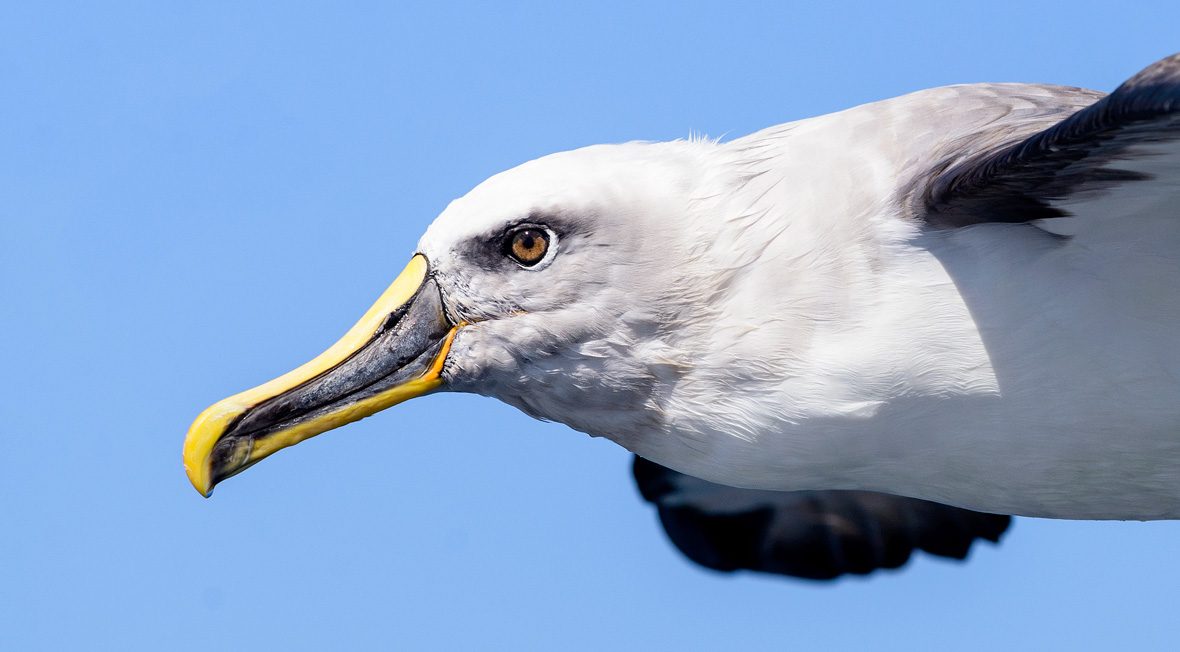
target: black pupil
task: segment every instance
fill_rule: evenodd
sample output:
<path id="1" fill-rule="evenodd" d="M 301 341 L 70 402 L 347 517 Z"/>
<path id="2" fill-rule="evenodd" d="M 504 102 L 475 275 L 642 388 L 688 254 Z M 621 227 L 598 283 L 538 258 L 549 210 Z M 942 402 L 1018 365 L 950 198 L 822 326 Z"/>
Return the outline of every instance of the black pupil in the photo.
<path id="1" fill-rule="evenodd" d="M 533 249 L 535 245 L 535 234 L 531 231 L 524 231 L 519 236 L 521 245 L 527 250 Z"/>

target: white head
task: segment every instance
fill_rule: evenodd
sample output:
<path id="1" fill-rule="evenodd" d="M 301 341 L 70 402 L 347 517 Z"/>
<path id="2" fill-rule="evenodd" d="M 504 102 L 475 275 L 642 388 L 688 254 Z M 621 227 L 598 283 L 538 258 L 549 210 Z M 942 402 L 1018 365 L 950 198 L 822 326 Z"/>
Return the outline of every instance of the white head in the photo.
<path id="1" fill-rule="evenodd" d="M 655 430 L 662 396 L 688 361 L 682 343 L 708 308 L 687 266 L 669 264 L 670 260 L 688 260 L 702 243 L 694 239 L 695 230 L 679 228 L 691 219 L 700 191 L 713 171 L 703 157 L 713 144 L 678 142 L 597 146 L 546 156 L 495 176 L 454 202 L 429 227 L 418 248 L 429 261 L 451 319 L 470 323 L 458 332 L 442 372 L 448 388 L 494 396 L 540 418 L 560 421 L 591 434 L 609 436 L 625 443 L 637 433 Z M 535 260 L 514 254 L 513 245 L 532 244 Z"/>

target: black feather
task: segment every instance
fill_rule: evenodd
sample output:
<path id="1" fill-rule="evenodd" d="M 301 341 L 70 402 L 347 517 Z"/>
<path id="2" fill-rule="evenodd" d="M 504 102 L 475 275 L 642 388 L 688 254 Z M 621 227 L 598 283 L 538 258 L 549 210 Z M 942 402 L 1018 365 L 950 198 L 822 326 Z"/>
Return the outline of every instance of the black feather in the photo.
<path id="1" fill-rule="evenodd" d="M 782 492 L 736 489 L 693 478 L 636 456 L 632 471 L 642 497 L 656 506 L 662 524 L 672 542 L 692 561 L 716 571 L 748 570 L 821 580 L 903 566 L 916 549 L 947 558 L 964 559 L 976 539 L 998 542 L 1012 520 L 1009 516 L 980 513 L 923 500 L 863 491 L 810 491 Z"/>

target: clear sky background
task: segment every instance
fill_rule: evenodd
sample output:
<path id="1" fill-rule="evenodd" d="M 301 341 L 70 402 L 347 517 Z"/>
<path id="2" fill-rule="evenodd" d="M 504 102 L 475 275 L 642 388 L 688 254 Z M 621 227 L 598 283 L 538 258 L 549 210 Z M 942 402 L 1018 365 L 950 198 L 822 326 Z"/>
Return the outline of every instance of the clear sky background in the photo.
<path id="1" fill-rule="evenodd" d="M 982 81 L 1038 81 L 1111 89 L 1145 65 L 1180 48 L 1180 3 L 1030 3 L 583 3 L 579 6 L 431 4 L 429 9 L 358 3 L 3 3 L 0 12 L 0 551 L 0 648 L 7 650 L 412 649 L 742 649 L 1161 649 L 1176 636 L 1180 524 L 1018 521 L 1001 546 L 979 546 L 965 565 L 918 557 L 904 570 L 826 584 L 704 572 L 678 556 L 631 485 L 625 451 L 476 396 L 436 394 L 287 450 L 200 499 L 181 470 L 181 442 L 191 419 L 207 404 L 287 370 L 335 341 L 402 268 L 424 228 L 447 203 L 492 173 L 546 153 L 595 143 L 745 132 L 941 84 Z"/>

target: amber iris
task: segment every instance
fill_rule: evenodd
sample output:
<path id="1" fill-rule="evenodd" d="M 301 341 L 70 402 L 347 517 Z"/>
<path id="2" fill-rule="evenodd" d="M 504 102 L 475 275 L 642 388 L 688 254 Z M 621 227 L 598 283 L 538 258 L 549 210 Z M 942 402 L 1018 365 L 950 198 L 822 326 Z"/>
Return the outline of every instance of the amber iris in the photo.
<path id="1" fill-rule="evenodd" d="M 509 236 L 508 247 L 508 254 L 522 265 L 531 266 L 540 262 L 546 255 L 549 245 L 549 236 L 544 230 L 530 227 L 525 227 L 514 232 Z"/>

